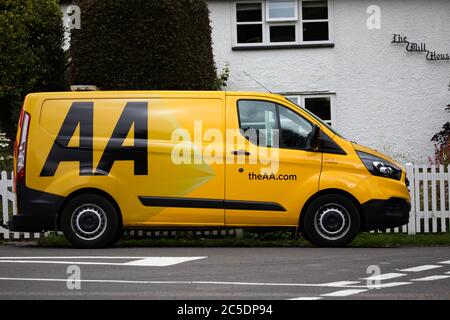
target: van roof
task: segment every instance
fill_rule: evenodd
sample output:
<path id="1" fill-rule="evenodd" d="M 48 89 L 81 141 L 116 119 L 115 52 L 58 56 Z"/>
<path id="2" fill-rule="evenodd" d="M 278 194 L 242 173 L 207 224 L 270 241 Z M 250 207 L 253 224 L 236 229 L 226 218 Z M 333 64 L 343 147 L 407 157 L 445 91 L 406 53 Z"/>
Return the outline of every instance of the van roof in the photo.
<path id="1" fill-rule="evenodd" d="M 71 99 L 96 98 L 109 98 L 113 97 L 136 98 L 158 97 L 167 96 L 175 97 L 196 96 L 200 95 L 213 98 L 213 97 L 236 96 L 247 96 L 262 97 L 275 98 L 279 99 L 284 97 L 278 94 L 259 92 L 248 92 L 226 91 L 65 91 L 61 92 L 48 92 L 32 93 L 28 95 L 43 98 L 67 98 Z"/>

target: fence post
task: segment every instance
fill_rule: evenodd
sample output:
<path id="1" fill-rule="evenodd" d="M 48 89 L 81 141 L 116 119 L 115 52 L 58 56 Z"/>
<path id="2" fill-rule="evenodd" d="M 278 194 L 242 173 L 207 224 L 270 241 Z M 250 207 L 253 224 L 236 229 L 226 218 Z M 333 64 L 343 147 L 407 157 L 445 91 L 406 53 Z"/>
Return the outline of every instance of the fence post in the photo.
<path id="1" fill-rule="evenodd" d="M 440 222 L 441 228 L 441 232 L 446 232 L 446 220 L 447 218 L 446 213 L 446 209 L 445 188 L 445 184 L 444 167 L 443 165 L 439 165 L 439 185 L 440 193 L 439 191 L 440 197 L 440 218 L 441 218 Z"/>
<path id="2" fill-rule="evenodd" d="M 437 200 L 436 183 L 437 175 L 436 170 L 436 166 L 432 164 L 431 169 L 431 177 L 430 175 L 431 183 L 431 208 L 432 212 L 431 214 L 432 228 L 432 232 L 434 233 L 438 231 L 437 226 Z"/>
<path id="3" fill-rule="evenodd" d="M 414 165 L 410 163 L 405 164 L 407 177 L 409 181 L 409 189 L 411 200 L 411 207 L 409 220 L 408 229 L 408 235 L 412 235 L 416 234 L 416 215 L 415 188 L 415 184 Z"/>
<path id="4" fill-rule="evenodd" d="M 8 199 L 8 182 L 7 173 L 3 170 L 0 175 L 0 192 L 2 204 L 2 210 L 3 224 L 7 225 L 9 220 Z M 3 235 L 5 239 L 9 239 L 9 234 L 8 230 L 4 230 L 4 228 L 2 228 L 4 235 Z"/>

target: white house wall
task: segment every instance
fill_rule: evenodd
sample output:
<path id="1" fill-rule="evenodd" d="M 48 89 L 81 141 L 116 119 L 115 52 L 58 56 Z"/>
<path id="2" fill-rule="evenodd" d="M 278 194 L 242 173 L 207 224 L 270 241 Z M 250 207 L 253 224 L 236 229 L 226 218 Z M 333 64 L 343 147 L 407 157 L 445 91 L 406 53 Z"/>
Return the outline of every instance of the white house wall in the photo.
<path id="1" fill-rule="evenodd" d="M 264 91 L 255 82 L 243 74 L 244 70 L 274 92 L 304 92 L 323 91 L 335 93 L 335 126 L 346 138 L 377 149 L 403 162 L 428 163 L 427 157 L 432 156 L 434 149 L 430 139 L 449 118 L 443 107 L 450 103 L 450 93 L 448 89 L 450 77 L 450 61 L 426 61 L 424 53 L 408 53 L 402 44 L 390 44 L 393 33 L 405 34 L 411 41 L 427 43 L 427 48 L 445 53 L 450 52 L 450 0 L 412 0 L 406 1 L 385 0 L 369 1 L 347 0 L 334 0 L 332 24 L 334 32 L 335 46 L 330 48 L 308 48 L 238 51 L 233 51 L 232 5 L 230 1 L 209 1 L 210 16 L 213 30 L 213 47 L 218 70 L 229 62 L 231 75 L 226 90 L 253 91 Z M 379 5 L 381 12 L 381 29 L 369 30 L 366 26 L 368 5 Z"/>

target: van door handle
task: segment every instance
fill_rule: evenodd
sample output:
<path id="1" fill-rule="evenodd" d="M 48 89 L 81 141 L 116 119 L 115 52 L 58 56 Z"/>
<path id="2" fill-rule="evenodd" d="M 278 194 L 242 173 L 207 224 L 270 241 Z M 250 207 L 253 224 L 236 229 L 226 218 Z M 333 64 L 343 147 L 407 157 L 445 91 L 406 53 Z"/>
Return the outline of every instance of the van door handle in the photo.
<path id="1" fill-rule="evenodd" d="M 238 150 L 236 151 L 235 151 L 230 152 L 234 155 L 241 155 L 250 156 L 251 154 L 250 152 L 243 150 Z"/>

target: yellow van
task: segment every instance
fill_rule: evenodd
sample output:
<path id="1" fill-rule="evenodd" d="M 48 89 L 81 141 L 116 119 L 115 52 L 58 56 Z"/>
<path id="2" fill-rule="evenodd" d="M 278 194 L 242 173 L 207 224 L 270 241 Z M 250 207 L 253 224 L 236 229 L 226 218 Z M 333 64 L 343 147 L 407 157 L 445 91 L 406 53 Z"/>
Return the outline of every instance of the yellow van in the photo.
<path id="1" fill-rule="evenodd" d="M 74 246 L 85 248 L 105 247 L 116 243 L 125 228 L 260 228 L 277 227 L 298 228 L 312 244 L 323 246 L 342 246 L 352 241 L 359 231 L 401 226 L 409 221 L 410 202 L 405 171 L 391 159 L 380 153 L 347 140 L 312 114 L 278 94 L 226 92 L 125 91 L 121 92 L 84 91 L 76 92 L 30 94 L 25 99 L 20 118 L 15 151 L 15 188 L 17 196 L 18 215 L 12 216 L 10 230 L 35 232 L 60 229 Z"/>

